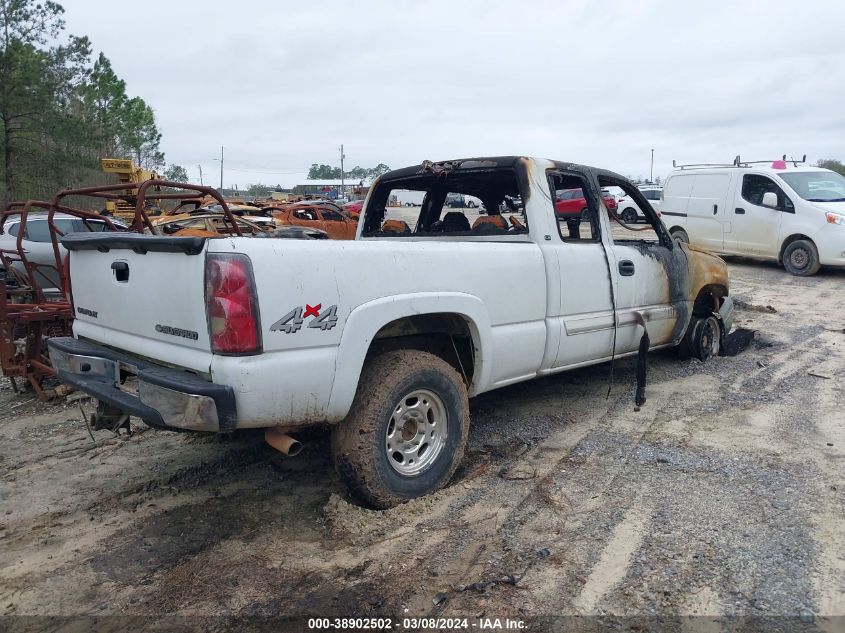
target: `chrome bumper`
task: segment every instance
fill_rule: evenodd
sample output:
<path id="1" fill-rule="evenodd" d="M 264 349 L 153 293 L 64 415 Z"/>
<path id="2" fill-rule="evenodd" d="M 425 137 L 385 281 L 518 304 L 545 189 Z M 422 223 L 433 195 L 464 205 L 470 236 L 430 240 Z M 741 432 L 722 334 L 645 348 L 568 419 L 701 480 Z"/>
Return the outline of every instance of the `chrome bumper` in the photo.
<path id="1" fill-rule="evenodd" d="M 230 387 L 214 384 L 188 372 L 163 367 L 84 341 L 69 337 L 49 338 L 48 345 L 51 362 L 62 381 L 129 414 L 140 418 L 153 427 L 215 432 L 235 430 L 236 412 L 234 393 Z M 126 388 L 127 378 L 137 377 L 137 391 Z"/>

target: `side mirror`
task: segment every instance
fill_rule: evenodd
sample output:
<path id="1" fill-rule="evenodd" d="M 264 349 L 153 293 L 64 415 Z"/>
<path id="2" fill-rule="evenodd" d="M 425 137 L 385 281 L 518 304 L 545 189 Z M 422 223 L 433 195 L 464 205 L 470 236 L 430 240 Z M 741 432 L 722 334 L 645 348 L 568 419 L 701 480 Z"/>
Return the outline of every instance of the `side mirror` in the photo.
<path id="1" fill-rule="evenodd" d="M 777 193 L 773 192 L 765 192 L 763 195 L 761 204 L 766 207 L 773 208 L 773 209 L 778 207 Z"/>

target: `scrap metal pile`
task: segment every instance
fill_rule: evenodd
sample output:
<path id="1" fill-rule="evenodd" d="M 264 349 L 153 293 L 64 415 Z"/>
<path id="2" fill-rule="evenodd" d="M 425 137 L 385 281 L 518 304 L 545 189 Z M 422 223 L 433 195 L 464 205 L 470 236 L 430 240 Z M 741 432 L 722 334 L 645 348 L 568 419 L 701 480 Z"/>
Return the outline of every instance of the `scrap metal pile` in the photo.
<path id="1" fill-rule="evenodd" d="M 78 222 L 88 230 L 126 230 L 123 226 L 99 215 L 63 206 L 55 200 L 50 203 L 32 200 L 22 203 L 10 203 L 0 216 L 0 237 L 6 237 L 0 244 L 0 264 L 3 270 L 0 276 L 0 366 L 17 393 L 19 388 L 17 378 L 27 382 L 41 400 L 54 395 L 43 389 L 43 377 L 56 375 L 47 358 L 45 343 L 47 337 L 69 335 L 74 314 L 68 295 L 69 281 L 66 256 L 58 241 L 68 227 Z M 23 244 L 28 236 L 36 237 L 36 231 L 39 237 L 48 236 L 48 241 L 36 242 L 39 252 L 33 252 Z"/>
<path id="2" fill-rule="evenodd" d="M 10 203 L 0 214 L 0 367 L 16 392 L 27 384 L 40 399 L 48 399 L 56 394 L 45 386 L 44 379 L 56 375 L 46 354 L 46 339 L 51 336 L 70 336 L 74 317 L 67 253 L 60 239 L 69 232 L 121 231 L 162 235 L 206 237 L 244 236 L 304 239 L 353 239 L 358 222 L 331 202 L 310 200 L 281 203 L 272 200 L 257 204 L 225 199 L 214 188 L 155 179 L 150 180 L 62 190 L 49 202 L 36 200 Z M 83 210 L 83 206 L 102 209 L 102 213 Z"/>

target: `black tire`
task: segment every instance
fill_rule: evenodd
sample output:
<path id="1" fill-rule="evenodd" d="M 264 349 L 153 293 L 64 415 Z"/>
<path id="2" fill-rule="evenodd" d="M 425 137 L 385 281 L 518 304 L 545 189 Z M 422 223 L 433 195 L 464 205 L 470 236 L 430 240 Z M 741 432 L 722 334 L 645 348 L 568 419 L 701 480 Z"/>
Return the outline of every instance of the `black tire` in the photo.
<path id="1" fill-rule="evenodd" d="M 671 235 L 674 240 L 680 242 L 688 244 L 690 243 L 689 237 L 685 230 L 678 228 L 671 230 Z"/>
<path id="2" fill-rule="evenodd" d="M 783 255 L 783 264 L 786 270 L 791 274 L 797 276 L 810 276 L 816 274 L 820 268 L 819 255 L 814 243 L 808 240 L 801 239 L 791 242 L 785 249 Z"/>
<path id="3" fill-rule="evenodd" d="M 632 225 L 637 223 L 637 214 L 635 210 L 631 208 L 626 208 L 622 213 L 620 217 L 625 224 Z"/>
<path id="4" fill-rule="evenodd" d="M 440 358 L 429 353 L 415 350 L 398 350 L 385 353 L 369 361 L 363 369 L 353 404 L 345 420 L 334 428 L 332 434 L 332 452 L 337 471 L 354 494 L 373 507 L 383 509 L 438 490 L 448 483 L 462 459 L 469 431 L 469 414 L 467 390 L 462 378 L 453 367 Z M 391 433 L 405 432 L 407 421 L 400 427 L 396 419 L 401 408 L 413 399 L 405 396 L 420 391 L 435 394 L 445 415 L 445 432 L 432 459 L 425 469 L 410 476 L 402 474 L 398 469 L 407 466 L 388 455 Z M 417 453 L 422 462 L 425 449 L 421 443 Z M 412 421 L 414 426 L 415 439 L 419 437 L 417 423 Z M 424 430 L 421 442 L 425 444 L 427 436 Z"/>
<path id="5" fill-rule="evenodd" d="M 720 353 L 722 341 L 722 326 L 718 319 L 712 315 L 698 317 L 693 316 L 688 326 L 687 331 L 679 347 L 680 355 L 685 358 L 693 357 L 703 362 Z"/>
<path id="6" fill-rule="evenodd" d="M 590 219 L 590 214 L 589 209 L 586 207 L 580 211 L 580 219 L 584 221 L 589 221 Z"/>

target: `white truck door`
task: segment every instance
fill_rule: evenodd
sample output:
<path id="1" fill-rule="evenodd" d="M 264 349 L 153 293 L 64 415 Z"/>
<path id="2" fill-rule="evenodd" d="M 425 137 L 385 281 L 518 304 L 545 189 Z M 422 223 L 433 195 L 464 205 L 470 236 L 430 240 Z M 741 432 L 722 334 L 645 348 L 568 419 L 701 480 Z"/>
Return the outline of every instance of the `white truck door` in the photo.
<path id="1" fill-rule="evenodd" d="M 735 188 L 732 207 L 730 211 L 733 217 L 732 230 L 726 237 L 725 251 L 738 254 L 748 254 L 771 258 L 778 255 L 780 225 L 783 213 L 794 213 L 793 203 L 778 184 L 766 175 L 751 173 L 743 173 Z M 763 195 L 768 192 L 776 192 L 778 204 L 776 208 L 762 206 Z"/>
<path id="2" fill-rule="evenodd" d="M 686 269 L 687 262 L 678 245 L 674 244 L 656 217 L 646 217 L 647 224 L 638 223 L 628 228 L 611 218 L 607 210 L 603 206 L 602 215 L 602 234 L 608 249 L 612 253 L 616 283 L 616 304 L 618 329 L 616 340 L 616 354 L 637 350 L 643 333 L 642 323 L 637 313 L 642 316 L 648 330 L 651 346 L 664 345 L 672 340 L 677 324 L 677 317 L 687 298 L 681 293 L 681 289 L 672 283 L 673 271 Z M 599 182 L 602 187 L 607 185 L 600 176 Z"/>
<path id="3" fill-rule="evenodd" d="M 687 231 L 691 243 L 716 252 L 723 252 L 724 244 L 724 234 L 731 231 L 731 219 L 727 211 L 727 195 L 731 180 L 731 174 L 727 173 L 706 174 L 698 173 L 694 178 L 687 208 Z"/>
<path id="4" fill-rule="evenodd" d="M 613 337 L 613 320 L 611 296 L 611 280 L 606 253 L 597 228 L 598 209 L 592 195 L 587 194 L 590 219 L 583 219 L 578 215 L 558 218 L 555 214 L 553 224 L 557 229 L 541 246 L 546 257 L 549 288 L 548 320 L 550 332 L 560 332 L 560 339 L 556 350 L 548 350 L 544 369 L 559 369 L 610 356 Z M 557 200 L 557 194 L 563 191 L 581 188 L 586 192 L 590 191 L 583 176 L 575 173 L 556 171 L 548 173 L 552 200 Z M 549 204 L 548 214 L 554 214 L 553 206 Z"/>

